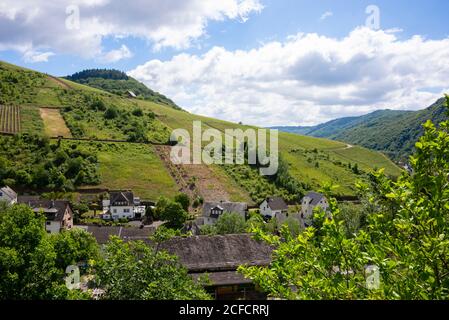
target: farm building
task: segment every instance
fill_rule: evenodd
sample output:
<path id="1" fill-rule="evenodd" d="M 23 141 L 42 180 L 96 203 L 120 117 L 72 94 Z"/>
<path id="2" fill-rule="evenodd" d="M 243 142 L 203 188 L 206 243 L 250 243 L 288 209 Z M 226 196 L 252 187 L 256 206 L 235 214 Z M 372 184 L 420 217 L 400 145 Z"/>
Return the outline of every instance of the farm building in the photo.
<path id="1" fill-rule="evenodd" d="M 109 240 L 111 236 L 116 236 L 126 241 L 146 240 L 155 232 L 155 228 L 150 226 L 140 227 L 134 227 L 112 226 L 76 226 L 76 228 L 80 228 L 92 234 L 96 239 L 98 244 L 102 245 L 106 244 Z"/>

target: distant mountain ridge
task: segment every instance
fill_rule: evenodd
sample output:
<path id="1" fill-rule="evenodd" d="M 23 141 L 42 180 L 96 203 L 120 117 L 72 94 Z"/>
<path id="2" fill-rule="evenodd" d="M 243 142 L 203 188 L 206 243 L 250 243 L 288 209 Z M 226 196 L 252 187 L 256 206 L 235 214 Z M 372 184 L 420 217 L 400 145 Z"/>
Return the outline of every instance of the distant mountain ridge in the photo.
<path id="1" fill-rule="evenodd" d="M 152 102 L 169 106 L 180 111 L 181 108 L 175 104 L 172 100 L 161 94 L 152 90 L 140 82 L 121 71 L 113 69 L 87 69 L 64 78 L 75 82 L 93 87 L 99 89 L 104 90 L 117 95 L 126 95 L 128 91 L 131 91 L 139 97 Z"/>
<path id="2" fill-rule="evenodd" d="M 396 161 L 405 161 L 412 152 L 415 144 L 423 132 L 422 124 L 430 119 L 435 123 L 439 123 L 446 118 L 444 103 L 446 99 L 442 98 L 426 109 L 415 111 L 379 110 L 366 115 L 355 117 L 347 117 L 333 120 L 316 126 L 306 127 L 297 127 L 281 126 L 273 128 L 286 132 L 341 141 L 356 145 L 360 145 L 375 150 L 382 151 Z"/>

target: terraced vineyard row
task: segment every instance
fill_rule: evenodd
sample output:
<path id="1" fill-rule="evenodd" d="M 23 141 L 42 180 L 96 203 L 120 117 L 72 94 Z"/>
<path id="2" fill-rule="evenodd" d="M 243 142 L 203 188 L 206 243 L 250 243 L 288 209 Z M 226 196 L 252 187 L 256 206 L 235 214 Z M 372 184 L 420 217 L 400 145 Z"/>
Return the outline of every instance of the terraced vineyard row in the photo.
<path id="1" fill-rule="evenodd" d="M 20 132 L 20 107 L 16 106 L 6 106 L 0 105 L 0 133 L 10 133 L 14 134 Z"/>

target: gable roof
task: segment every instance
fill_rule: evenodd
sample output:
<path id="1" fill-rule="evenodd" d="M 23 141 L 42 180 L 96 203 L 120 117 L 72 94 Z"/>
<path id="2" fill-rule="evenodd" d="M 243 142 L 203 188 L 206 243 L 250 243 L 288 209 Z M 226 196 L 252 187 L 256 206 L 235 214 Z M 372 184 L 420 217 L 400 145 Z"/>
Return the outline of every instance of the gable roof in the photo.
<path id="1" fill-rule="evenodd" d="M 17 198 L 17 193 L 12 189 L 8 186 L 6 186 L 1 188 L 0 187 L 0 192 L 1 192 L 5 195 L 11 200 L 13 200 Z"/>
<path id="2" fill-rule="evenodd" d="M 308 192 L 303 199 L 307 197 L 312 199 L 311 200 L 309 203 L 309 204 L 313 205 L 317 205 L 325 196 L 323 194 L 315 192 Z"/>
<path id="3" fill-rule="evenodd" d="M 133 192 L 129 191 L 113 191 L 109 193 L 110 201 L 110 205 L 114 206 L 117 203 L 125 203 L 126 206 L 133 206 L 134 204 L 134 197 Z"/>
<path id="4" fill-rule="evenodd" d="M 288 209 L 288 205 L 285 202 L 283 198 L 279 197 L 269 197 L 266 199 L 268 207 L 272 210 L 286 210 Z"/>
<path id="5" fill-rule="evenodd" d="M 223 213 L 238 213 L 244 216 L 247 210 L 247 204 L 245 203 L 231 202 L 205 202 L 203 206 L 203 216 L 206 217 L 210 217 L 211 215 L 211 210 L 217 208 L 223 211 Z"/>
<path id="6" fill-rule="evenodd" d="M 25 204 L 32 208 L 33 212 L 42 212 L 46 215 L 47 221 L 53 221 L 57 222 L 63 221 L 66 210 L 69 210 L 70 215 L 72 212 L 70 208 L 69 201 L 63 200 L 50 200 L 40 199 L 38 200 L 32 200 L 25 202 L 21 201 L 20 203 Z"/>
<path id="7" fill-rule="evenodd" d="M 235 270 L 241 265 L 264 266 L 270 264 L 271 260 L 272 247 L 263 242 L 259 242 L 253 239 L 250 234 L 239 234 L 235 235 L 199 236 L 186 237 L 188 238 L 176 237 L 160 244 L 159 248 L 167 251 L 179 257 L 181 263 L 187 268 L 189 272 L 197 272 L 230 271 Z"/>
<path id="8" fill-rule="evenodd" d="M 98 244 L 106 244 L 109 240 L 111 236 L 115 236 L 119 237 L 124 240 L 130 241 L 139 240 L 147 240 L 154 232 L 154 228 L 148 227 L 141 228 L 137 227 L 110 226 L 85 226 L 81 227 L 93 235 L 97 241 Z"/>

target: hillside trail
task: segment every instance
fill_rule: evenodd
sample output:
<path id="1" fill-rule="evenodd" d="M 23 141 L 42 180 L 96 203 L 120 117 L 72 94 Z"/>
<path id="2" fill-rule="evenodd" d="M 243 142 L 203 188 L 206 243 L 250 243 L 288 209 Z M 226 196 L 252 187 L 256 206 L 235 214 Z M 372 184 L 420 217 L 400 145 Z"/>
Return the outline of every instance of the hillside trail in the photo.
<path id="1" fill-rule="evenodd" d="M 66 83 L 60 79 L 52 76 L 48 75 L 48 79 L 53 82 L 57 84 L 63 88 L 66 89 L 72 89 L 71 86 Z"/>
<path id="2" fill-rule="evenodd" d="M 180 191 L 188 195 L 192 200 L 199 196 L 203 198 L 205 202 L 209 202 L 230 201 L 231 196 L 230 196 L 222 182 L 216 175 L 207 165 L 203 164 L 174 165 L 170 159 L 170 146 L 154 146 L 156 152 L 164 163 L 170 174 L 178 186 Z"/>

